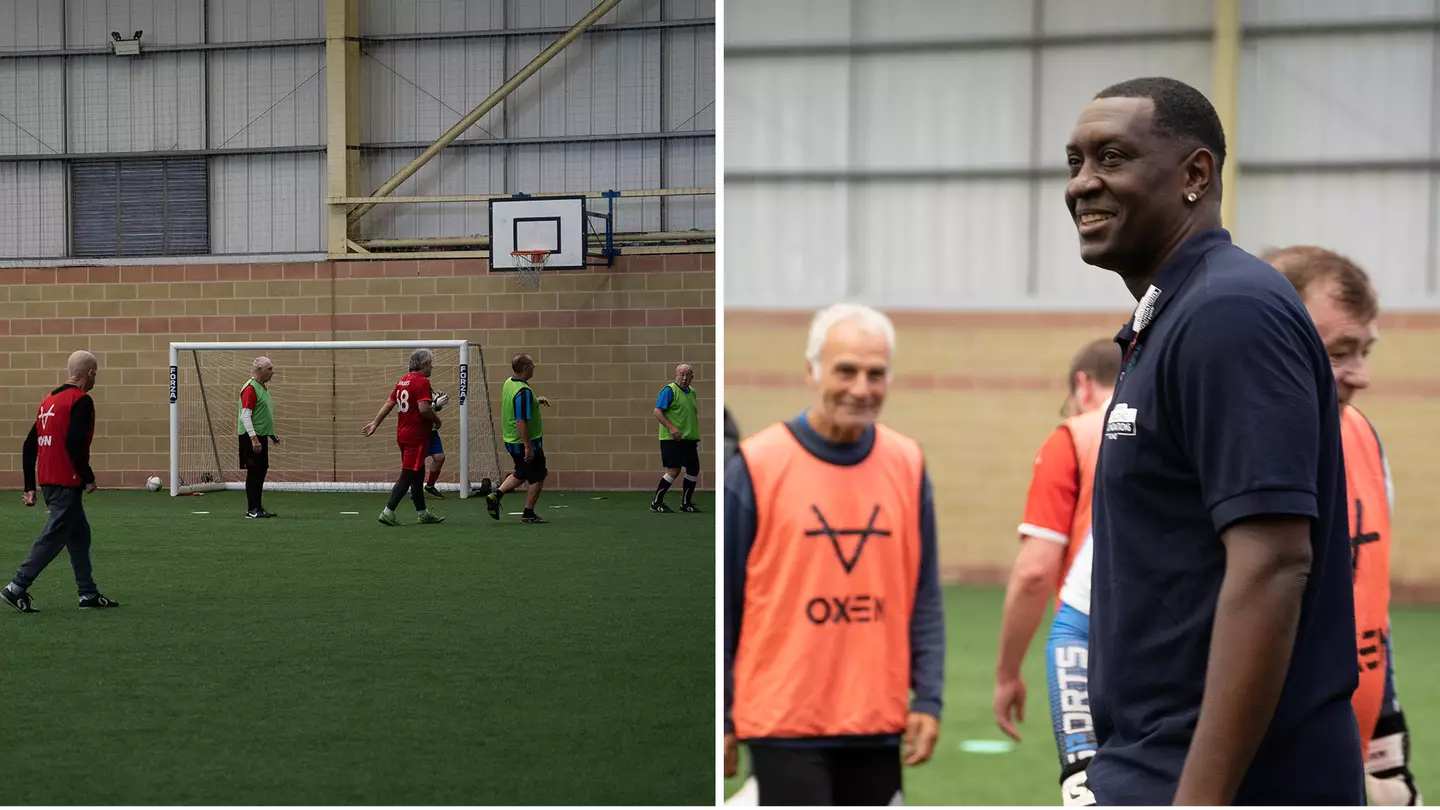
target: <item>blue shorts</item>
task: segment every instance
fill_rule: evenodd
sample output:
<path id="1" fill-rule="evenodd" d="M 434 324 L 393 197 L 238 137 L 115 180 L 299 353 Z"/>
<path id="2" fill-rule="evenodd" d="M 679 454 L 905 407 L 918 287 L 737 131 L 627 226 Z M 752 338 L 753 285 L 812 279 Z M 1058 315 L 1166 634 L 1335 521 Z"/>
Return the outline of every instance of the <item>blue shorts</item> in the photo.
<path id="1" fill-rule="evenodd" d="M 436 431 L 432 431 L 429 446 L 427 451 L 427 455 L 432 456 L 444 452 L 440 434 Z"/>
<path id="2" fill-rule="evenodd" d="M 1085 768 L 1098 749 L 1088 694 L 1089 617 L 1063 602 L 1054 619 L 1046 646 L 1046 662 L 1053 730 L 1061 767 L 1061 781 Z"/>

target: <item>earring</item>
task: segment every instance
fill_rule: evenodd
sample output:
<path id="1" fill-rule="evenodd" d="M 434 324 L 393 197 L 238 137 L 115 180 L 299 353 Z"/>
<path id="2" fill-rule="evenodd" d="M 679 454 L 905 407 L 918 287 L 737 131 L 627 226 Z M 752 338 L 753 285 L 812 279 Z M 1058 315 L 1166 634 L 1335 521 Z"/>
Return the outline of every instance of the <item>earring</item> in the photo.
<path id="1" fill-rule="evenodd" d="M 1196 193 L 1190 192 L 1186 198 L 1188 202 L 1194 203 L 1198 198 Z"/>

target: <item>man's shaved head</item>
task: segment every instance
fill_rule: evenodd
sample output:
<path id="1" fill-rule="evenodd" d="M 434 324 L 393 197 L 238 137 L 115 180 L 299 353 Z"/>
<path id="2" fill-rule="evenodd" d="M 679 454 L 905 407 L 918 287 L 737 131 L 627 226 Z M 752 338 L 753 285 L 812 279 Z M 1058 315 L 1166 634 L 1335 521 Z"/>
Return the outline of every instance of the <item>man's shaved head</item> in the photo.
<path id="1" fill-rule="evenodd" d="M 68 382 L 87 392 L 93 388 L 98 367 L 98 361 L 90 351 L 80 350 L 75 352 L 68 358 L 67 369 Z"/>

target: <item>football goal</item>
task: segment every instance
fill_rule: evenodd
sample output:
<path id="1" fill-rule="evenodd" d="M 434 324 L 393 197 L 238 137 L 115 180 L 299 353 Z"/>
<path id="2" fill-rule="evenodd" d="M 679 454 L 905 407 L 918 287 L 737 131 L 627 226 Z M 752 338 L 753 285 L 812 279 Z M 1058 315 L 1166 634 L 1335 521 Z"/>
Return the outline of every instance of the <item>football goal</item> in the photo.
<path id="1" fill-rule="evenodd" d="M 395 436 L 399 413 L 393 410 L 373 436 L 365 438 L 360 431 L 386 401 L 398 380 L 407 373 L 410 355 L 416 348 L 429 348 L 434 354 L 431 388 L 450 397 L 439 413 L 445 460 L 437 487 L 468 497 L 484 477 L 499 484 L 500 448 L 482 346 L 462 339 L 431 341 L 337 341 L 260 343 L 176 342 L 170 344 L 169 426 L 170 446 L 169 488 L 171 495 L 244 488 L 244 471 L 238 467 L 239 398 L 257 356 L 269 357 L 276 371 L 268 384 L 278 444 L 271 447 L 266 489 L 284 491 L 389 491 L 401 464 Z M 479 371 L 478 387 L 471 375 Z"/>

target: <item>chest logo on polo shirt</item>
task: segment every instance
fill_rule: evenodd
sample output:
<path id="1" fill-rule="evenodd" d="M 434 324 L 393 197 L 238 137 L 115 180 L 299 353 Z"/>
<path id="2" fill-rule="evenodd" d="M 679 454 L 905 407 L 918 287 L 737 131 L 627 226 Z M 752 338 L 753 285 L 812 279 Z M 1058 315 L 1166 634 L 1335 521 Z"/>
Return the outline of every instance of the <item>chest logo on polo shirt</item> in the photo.
<path id="1" fill-rule="evenodd" d="M 1136 409 L 1124 403 L 1116 403 L 1109 415 L 1105 430 L 1105 437 L 1110 440 L 1122 436 L 1136 436 Z"/>

